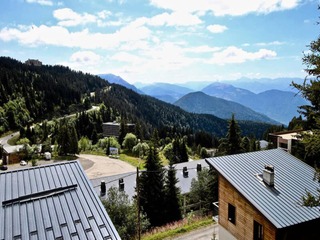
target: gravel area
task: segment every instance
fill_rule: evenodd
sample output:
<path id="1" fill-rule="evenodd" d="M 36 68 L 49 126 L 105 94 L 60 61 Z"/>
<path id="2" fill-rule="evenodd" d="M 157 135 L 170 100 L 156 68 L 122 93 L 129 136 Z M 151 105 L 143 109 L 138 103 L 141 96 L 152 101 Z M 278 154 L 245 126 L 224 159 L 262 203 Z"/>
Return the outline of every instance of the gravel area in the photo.
<path id="1" fill-rule="evenodd" d="M 101 156 L 84 154 L 80 154 L 77 159 L 80 163 L 85 171 L 89 179 L 97 178 L 100 177 L 113 175 L 130 172 L 137 170 L 135 167 L 127 163 L 117 159 L 110 158 L 106 156 Z M 8 170 L 12 170 L 24 168 L 31 167 L 31 161 L 29 161 L 28 165 L 24 166 L 20 166 L 20 164 L 16 164 L 8 165 Z M 61 160 L 40 160 L 36 163 L 41 166 L 42 165 L 52 164 L 54 163 L 61 162 Z"/>

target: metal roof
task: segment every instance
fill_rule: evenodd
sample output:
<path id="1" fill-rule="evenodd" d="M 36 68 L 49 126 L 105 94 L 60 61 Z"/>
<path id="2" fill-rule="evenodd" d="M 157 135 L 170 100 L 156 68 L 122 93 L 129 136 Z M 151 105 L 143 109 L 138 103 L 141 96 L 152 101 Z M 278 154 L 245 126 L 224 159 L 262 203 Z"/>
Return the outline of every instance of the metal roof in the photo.
<path id="1" fill-rule="evenodd" d="M 175 185 L 180 188 L 182 194 L 189 193 L 190 191 L 192 179 L 197 179 L 197 164 L 201 164 L 202 168 L 208 168 L 209 166 L 204 159 L 200 160 L 192 161 L 176 164 L 174 166 L 176 170 L 176 176 L 179 182 Z M 92 179 L 91 180 L 93 186 L 96 192 L 100 195 L 100 185 L 102 180 L 105 181 L 107 190 L 112 187 L 119 187 L 119 179 L 122 178 L 124 183 L 124 190 L 131 200 L 135 196 L 136 192 L 135 193 L 136 181 L 136 172 L 130 172 L 128 173 L 120 174 Z M 182 171 L 183 167 L 187 167 L 188 171 L 188 177 L 184 177 Z M 106 196 L 101 196 L 102 199 L 105 199 Z"/>
<path id="2" fill-rule="evenodd" d="M 47 165 L 4 172 L 0 173 L 0 185 L 1 183 L 0 198 L 1 205 L 0 212 L 0 240 L 9 239 L 101 239 L 114 240 L 120 238 L 100 200 L 94 191 L 91 184 L 78 161 L 70 161 Z"/>
<path id="3" fill-rule="evenodd" d="M 205 159 L 211 165 L 225 178 L 277 228 L 282 228 L 316 219 L 320 217 L 319 207 L 308 207 L 302 206 L 302 197 L 308 191 L 314 194 L 318 194 L 317 189 L 319 185 L 318 181 L 313 181 L 315 170 L 311 167 L 295 157 L 280 149 L 267 150 L 226 156 Z M 258 176 L 263 170 L 265 165 L 270 165 L 274 166 L 275 175 L 274 178 L 274 187 L 267 186 Z"/>

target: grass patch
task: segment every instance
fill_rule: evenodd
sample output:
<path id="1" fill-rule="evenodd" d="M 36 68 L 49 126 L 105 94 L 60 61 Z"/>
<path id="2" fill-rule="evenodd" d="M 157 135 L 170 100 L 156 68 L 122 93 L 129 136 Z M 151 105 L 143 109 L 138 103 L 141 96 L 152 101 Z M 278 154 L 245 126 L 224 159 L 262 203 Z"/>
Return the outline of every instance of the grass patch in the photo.
<path id="1" fill-rule="evenodd" d="M 131 155 L 132 154 L 126 151 L 124 149 L 120 155 L 119 159 L 132 165 L 136 167 L 139 167 L 139 169 L 144 169 L 145 160 Z"/>
<path id="2" fill-rule="evenodd" d="M 170 239 L 177 236 L 206 226 L 213 225 L 214 223 L 211 217 L 195 217 L 192 219 L 186 218 L 180 221 L 169 224 L 162 227 L 155 228 L 148 232 L 142 235 L 142 240 L 155 240 Z"/>
<path id="3" fill-rule="evenodd" d="M 102 151 L 96 150 L 88 150 L 86 151 L 81 151 L 81 154 L 95 155 L 100 156 L 106 156 L 106 153 L 105 152 L 101 150 Z"/>
<path id="4" fill-rule="evenodd" d="M 57 161 L 67 160 L 71 161 L 72 160 L 76 160 L 78 157 L 76 155 L 72 156 L 73 155 L 69 155 L 65 156 L 54 156 L 53 155 L 52 160 L 59 160 Z"/>

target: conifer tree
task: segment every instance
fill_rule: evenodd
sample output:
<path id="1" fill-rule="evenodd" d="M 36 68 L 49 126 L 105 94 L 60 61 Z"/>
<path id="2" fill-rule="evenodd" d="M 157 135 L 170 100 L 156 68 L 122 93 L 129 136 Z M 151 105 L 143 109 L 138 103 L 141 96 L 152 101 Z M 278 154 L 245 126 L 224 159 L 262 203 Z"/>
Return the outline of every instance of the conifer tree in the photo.
<path id="1" fill-rule="evenodd" d="M 164 209 L 165 205 L 164 178 L 164 171 L 161 165 L 157 150 L 154 146 L 150 146 L 150 149 L 146 161 L 145 167 L 146 171 L 142 172 L 141 176 L 140 185 L 140 204 L 143 210 L 146 214 L 152 226 L 159 226 L 165 223 L 165 218 L 166 218 Z"/>
<path id="2" fill-rule="evenodd" d="M 229 122 L 228 132 L 226 137 L 227 137 L 228 146 L 227 150 L 227 154 L 231 155 L 232 154 L 236 154 L 241 152 L 241 145 L 240 147 L 241 141 L 240 128 L 238 124 L 235 119 L 234 114 L 232 114 L 232 117 L 230 121 Z"/>
<path id="3" fill-rule="evenodd" d="M 176 185 L 178 181 L 176 177 L 176 172 L 175 168 L 171 165 L 170 165 L 166 176 L 165 185 L 165 198 L 166 196 L 165 205 L 165 209 L 167 212 L 166 217 L 167 215 L 166 222 L 171 222 L 179 220 L 182 218 L 181 210 L 180 205 L 180 199 L 181 195 L 180 190 Z"/>

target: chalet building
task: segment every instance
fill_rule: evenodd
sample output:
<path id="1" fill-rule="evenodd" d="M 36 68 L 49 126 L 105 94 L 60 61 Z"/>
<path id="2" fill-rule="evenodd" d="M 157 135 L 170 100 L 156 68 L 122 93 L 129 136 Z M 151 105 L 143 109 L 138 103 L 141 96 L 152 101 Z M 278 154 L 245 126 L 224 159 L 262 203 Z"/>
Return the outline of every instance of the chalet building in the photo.
<path id="1" fill-rule="evenodd" d="M 67 161 L 61 163 L 28 168 L 4 172 L 0 173 L 0 182 L 1 186 L 0 197 L 1 208 L 0 209 L 0 240 L 15 239 L 45 239 L 49 240 L 60 239 L 97 239 L 120 240 L 120 237 L 81 166 L 78 161 Z"/>
<path id="2" fill-rule="evenodd" d="M 290 153 L 292 152 L 292 146 L 294 146 L 299 140 L 300 142 L 300 135 L 302 132 L 303 131 L 298 131 L 294 130 L 296 131 L 284 131 L 280 132 L 272 133 L 269 134 L 269 139 L 271 143 L 272 141 L 273 146 L 277 148 L 281 148 Z"/>
<path id="3" fill-rule="evenodd" d="M 219 208 L 219 214 L 218 218 L 219 228 L 219 240 L 244 239 L 265 240 L 274 239 L 278 240 L 313 239 L 320 239 L 320 233 L 318 229 L 320 225 L 320 207 L 303 207 L 302 196 L 306 195 L 306 191 L 316 195 L 319 183 L 313 180 L 314 176 L 315 170 L 311 167 L 282 149 L 267 150 L 206 159 L 207 162 L 218 171 L 219 179 L 219 202 L 216 204 Z"/>
<path id="4" fill-rule="evenodd" d="M 102 127 L 103 129 L 103 136 L 106 137 L 114 136 L 115 137 L 119 137 L 120 133 L 120 123 L 112 122 L 106 122 L 108 123 L 103 123 Z M 127 132 L 134 132 L 135 128 L 135 124 L 126 124 L 127 130 Z"/>
<path id="5" fill-rule="evenodd" d="M 23 155 L 21 152 L 23 145 L 16 145 L 12 146 L 10 145 L 7 145 L 3 146 L 3 153 L 2 160 L 5 165 L 11 164 L 18 163 L 23 159 Z"/>
<path id="6" fill-rule="evenodd" d="M 31 66 L 42 66 L 42 62 L 36 59 L 27 59 L 29 60 L 25 61 L 25 64 Z"/>

